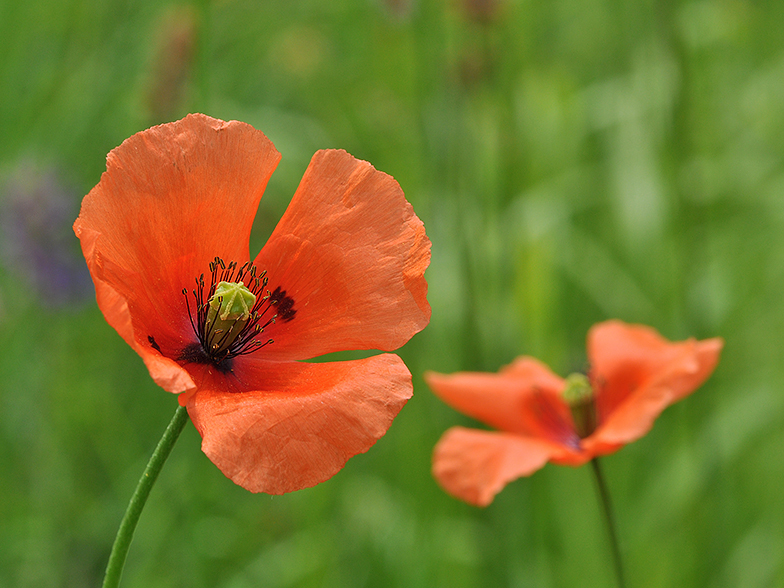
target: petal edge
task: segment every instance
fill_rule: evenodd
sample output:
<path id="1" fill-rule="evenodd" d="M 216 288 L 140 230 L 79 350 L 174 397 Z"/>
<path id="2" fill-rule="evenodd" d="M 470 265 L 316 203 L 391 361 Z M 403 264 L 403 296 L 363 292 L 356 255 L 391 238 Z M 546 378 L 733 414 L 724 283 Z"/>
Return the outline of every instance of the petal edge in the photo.
<path id="1" fill-rule="evenodd" d="M 281 494 L 313 486 L 328 479 L 338 472 L 352 456 L 367 451 L 387 430 L 412 393 L 411 375 L 402 360 L 394 354 L 385 354 L 361 360 L 328 363 L 256 362 L 235 369 L 244 380 L 244 392 L 225 392 L 222 375 L 210 374 L 197 382 L 198 390 L 187 402 L 188 412 L 202 438 L 202 450 L 227 477 L 250 491 Z M 250 384 L 255 381 L 262 383 L 262 390 L 253 390 Z"/>
<path id="2" fill-rule="evenodd" d="M 268 272 L 270 290 L 280 287 L 293 301 L 297 315 L 293 320 L 276 324 L 270 332 L 276 343 L 270 347 L 266 357 L 275 360 L 307 359 L 332 352 L 353 349 L 376 349 L 387 351 L 397 349 L 429 323 L 431 310 L 426 298 L 427 286 L 424 273 L 430 262 L 430 243 L 422 224 L 394 178 L 341 150 L 322 150 L 314 155 L 288 208 L 254 263 Z"/>
<path id="3" fill-rule="evenodd" d="M 461 427 L 454 427 L 446 431 L 434 448 L 432 472 L 434 477 L 447 492 L 458 498 L 476 506 L 486 507 L 508 483 L 518 478 L 530 475 L 545 465 L 553 452 L 553 448 L 536 440 L 505 433 L 478 430 Z"/>

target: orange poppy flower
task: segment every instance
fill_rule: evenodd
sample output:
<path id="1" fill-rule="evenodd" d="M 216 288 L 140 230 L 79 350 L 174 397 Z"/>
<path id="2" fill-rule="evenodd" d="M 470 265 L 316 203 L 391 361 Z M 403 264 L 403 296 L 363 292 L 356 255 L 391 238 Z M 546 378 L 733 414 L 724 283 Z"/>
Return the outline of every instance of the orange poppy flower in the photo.
<path id="1" fill-rule="evenodd" d="M 608 321 L 593 326 L 588 334 L 587 351 L 591 367 L 588 377 L 577 374 L 563 379 L 552 373 L 544 364 L 530 357 L 520 357 L 497 373 L 461 373 L 446 375 L 429 372 L 424 376 L 432 390 L 450 406 L 498 430 L 486 431 L 455 427 L 448 430 L 434 448 L 433 474 L 445 490 L 464 501 L 485 507 L 505 485 L 514 479 L 532 474 L 549 462 L 564 465 L 579 466 L 596 457 L 612 453 L 646 434 L 659 414 L 668 406 L 690 394 L 704 382 L 717 365 L 723 341 L 718 338 L 670 343 L 650 327 Z"/>
<path id="2" fill-rule="evenodd" d="M 284 216 L 259 254 L 250 262 L 249 239 L 256 208 L 281 155 L 264 134 L 239 121 L 225 122 L 202 115 L 189 115 L 185 119 L 139 132 L 110 153 L 100 182 L 85 198 L 74 226 L 95 285 L 98 304 L 108 322 L 143 359 L 153 379 L 167 391 L 176 393 L 203 439 L 202 449 L 227 477 L 251 491 L 278 494 L 314 485 L 334 476 L 351 456 L 369 449 L 386 431 L 412 393 L 411 375 L 398 355 L 386 353 L 355 361 L 312 363 L 298 361 L 345 349 L 395 350 L 428 324 L 430 316 L 424 272 L 430 261 L 430 245 L 423 226 L 394 179 L 341 150 L 316 152 Z"/>

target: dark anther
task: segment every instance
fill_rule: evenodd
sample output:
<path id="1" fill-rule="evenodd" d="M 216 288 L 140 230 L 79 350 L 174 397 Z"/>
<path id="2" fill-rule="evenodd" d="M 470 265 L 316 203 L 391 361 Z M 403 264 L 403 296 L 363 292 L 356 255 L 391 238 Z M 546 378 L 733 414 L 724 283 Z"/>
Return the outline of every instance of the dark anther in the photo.
<path id="1" fill-rule="evenodd" d="M 282 289 L 278 286 L 271 295 L 271 303 L 276 306 L 276 314 L 279 319 L 285 322 L 292 321 L 296 314 L 296 311 L 293 307 L 294 303 L 294 299 L 286 295 L 286 291 Z"/>

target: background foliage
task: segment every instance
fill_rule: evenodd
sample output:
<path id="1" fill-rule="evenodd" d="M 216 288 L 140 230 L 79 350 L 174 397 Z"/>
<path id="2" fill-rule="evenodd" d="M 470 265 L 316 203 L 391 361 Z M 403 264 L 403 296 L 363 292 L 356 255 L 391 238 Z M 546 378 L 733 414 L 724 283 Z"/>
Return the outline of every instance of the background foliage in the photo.
<path id="1" fill-rule="evenodd" d="M 727 344 L 718 370 L 701 391 L 665 412 L 648 436 L 603 461 L 615 503 L 630 586 L 784 587 L 784 394 L 784 149 L 784 54 L 780 34 L 784 3 L 752 0 L 331 0 L 161 2 L 150 0 L 0 0 L 0 586 L 98 586 L 118 522 L 137 479 L 177 403 L 153 384 L 139 359 L 103 321 L 70 228 L 82 197 L 100 178 L 107 152 L 136 131 L 195 111 L 251 123 L 271 138 L 284 156 L 261 204 L 251 250 L 255 254 L 279 218 L 315 149 L 339 146 L 397 177 L 434 243 L 428 275 L 433 322 L 401 351 L 414 376 L 415 394 L 384 439 L 319 487 L 279 497 L 249 494 L 223 477 L 200 451 L 198 434 L 189 424 L 158 482 L 131 547 L 124 587 L 521 587 L 614 586 L 609 550 L 589 469 L 549 467 L 508 487 L 487 510 L 469 507 L 442 493 L 429 474 L 431 448 L 446 427 L 472 423 L 436 400 L 421 381 L 424 370 L 497 369 L 522 352 L 539 357 L 563 375 L 585 366 L 584 336 L 591 323 L 614 317 L 653 325 L 669 338 L 724 336 Z"/>

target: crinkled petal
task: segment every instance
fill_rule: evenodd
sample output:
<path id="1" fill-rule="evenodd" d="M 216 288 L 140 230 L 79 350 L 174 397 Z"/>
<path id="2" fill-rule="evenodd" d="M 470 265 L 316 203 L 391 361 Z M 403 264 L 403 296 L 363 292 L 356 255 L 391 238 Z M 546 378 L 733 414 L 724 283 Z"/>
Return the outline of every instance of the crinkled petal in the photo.
<path id="1" fill-rule="evenodd" d="M 340 470 L 350 457 L 368 450 L 387 430 L 395 417 L 412 394 L 411 375 L 401 359 L 396 355 L 384 354 L 361 360 L 326 363 L 268 362 L 245 356 L 236 359 L 231 373 L 223 374 L 211 366 L 189 366 L 198 390 L 195 394 L 183 395 L 190 416 L 203 439 L 202 450 L 227 477 L 250 491 L 280 494 L 312 486 L 328 479 Z"/>
<path id="2" fill-rule="evenodd" d="M 194 385 L 188 373 L 182 367 L 172 360 L 160 354 L 149 345 L 140 345 L 136 340 L 127 301 L 105 282 L 97 277 L 97 272 L 90 270 L 95 287 L 97 303 L 106 320 L 135 351 L 141 356 L 153 379 L 157 384 L 166 390 L 174 393 L 178 393 L 193 389 Z M 89 268 L 94 263 L 96 258 L 92 253 L 94 245 L 99 233 L 85 228 L 81 235 L 81 242 Z"/>
<path id="3" fill-rule="evenodd" d="M 577 441 L 569 410 L 560 395 L 565 381 L 552 373 L 546 365 L 530 357 L 520 357 L 497 374 L 477 372 L 463 372 L 447 375 L 431 372 L 425 373 L 425 380 L 437 396 L 457 410 L 496 429 L 530 437 L 535 437 L 571 446 Z"/>
<path id="4" fill-rule="evenodd" d="M 432 471 L 435 478 L 444 489 L 454 496 L 476 506 L 487 506 L 508 483 L 520 477 L 530 475 L 545 465 L 557 448 L 539 440 L 519 436 L 507 433 L 484 431 L 454 426 L 444 434 L 434 449 Z"/>
<path id="5" fill-rule="evenodd" d="M 248 242 L 253 219 L 261 196 L 280 156 L 272 144 L 262 133 L 243 123 L 221 121 L 202 115 L 190 115 L 183 120 L 151 128 L 129 138 L 107 156 L 107 169 L 98 185 L 84 198 L 80 214 L 74 225 L 95 283 L 103 282 L 125 301 L 133 329 L 134 348 L 152 348 L 147 337 L 153 337 L 165 356 L 173 359 L 194 336 L 185 306 L 182 288 L 193 289 L 197 276 L 208 271 L 208 264 L 216 256 L 242 263 L 249 260 Z M 117 329 L 117 319 L 108 321 Z"/>
<path id="6" fill-rule="evenodd" d="M 427 287 L 424 274 L 430 259 L 430 244 L 423 227 L 394 178 L 343 151 L 326 149 L 315 154 L 286 212 L 255 261 L 259 268 L 268 270 L 270 291 L 280 288 L 292 300 L 296 316 L 290 321 L 279 321 L 268 330 L 275 343 L 264 350 L 268 359 L 288 360 L 309 358 L 335 351 L 354 349 L 379 349 L 388 351 L 400 347 L 429 322 L 430 308 L 426 299 Z"/>
<path id="7" fill-rule="evenodd" d="M 659 355 L 668 358 L 649 372 L 643 384 L 634 390 L 606 416 L 595 433 L 584 441 L 585 449 L 597 455 L 611 453 L 622 446 L 638 439 L 646 434 L 651 428 L 655 420 L 665 408 L 696 390 L 713 372 L 718 362 L 723 343 L 718 337 L 701 341 L 690 340 L 679 343 L 668 343 L 666 351 Z M 620 360 L 616 354 L 616 369 L 623 370 Z M 607 369 L 608 363 L 602 366 Z"/>

